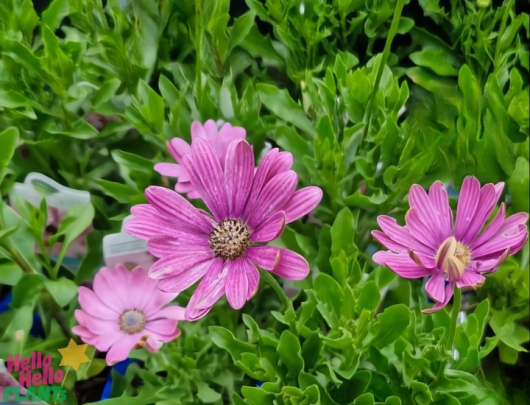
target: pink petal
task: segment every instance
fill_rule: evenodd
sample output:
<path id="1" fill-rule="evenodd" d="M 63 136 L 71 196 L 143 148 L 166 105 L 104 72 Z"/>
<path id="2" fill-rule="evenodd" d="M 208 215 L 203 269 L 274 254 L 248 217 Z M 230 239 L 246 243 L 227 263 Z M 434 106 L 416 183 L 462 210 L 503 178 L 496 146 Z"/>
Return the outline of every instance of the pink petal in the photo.
<path id="1" fill-rule="evenodd" d="M 161 174 L 162 176 L 173 177 L 177 178 L 182 175 L 185 170 L 183 167 L 177 164 L 169 163 L 158 163 L 154 165 L 154 170 Z"/>
<path id="2" fill-rule="evenodd" d="M 386 251 L 378 251 L 373 256 L 373 260 L 378 264 L 389 268 L 401 277 L 409 279 L 421 278 L 432 274 L 432 270 L 418 265 L 411 259 L 408 253 L 404 252 L 397 254 Z"/>
<path id="3" fill-rule="evenodd" d="M 255 295 L 259 286 L 260 275 L 258 270 L 255 265 L 251 262 L 247 260 L 248 265 L 246 271 L 247 272 L 248 286 L 247 296 L 246 299 L 249 300 Z"/>
<path id="4" fill-rule="evenodd" d="M 385 215 L 381 215 L 377 217 L 377 221 L 380 227 L 385 234 L 397 243 L 419 252 L 427 253 L 427 254 L 435 252 L 435 249 L 426 246 L 417 240 L 412 236 L 407 228 L 399 226 L 394 218 Z"/>
<path id="5" fill-rule="evenodd" d="M 463 182 L 458 200 L 456 221 L 455 228 L 455 236 L 457 240 L 461 240 L 465 234 L 473 220 L 480 197 L 480 183 L 475 177 L 466 177 Z"/>
<path id="6" fill-rule="evenodd" d="M 119 316 L 117 315 L 115 320 L 106 320 L 98 318 L 94 318 L 86 312 L 82 310 L 75 310 L 74 315 L 78 322 L 92 333 L 96 335 L 120 332 L 119 322 Z"/>
<path id="7" fill-rule="evenodd" d="M 373 230 L 371 233 L 375 240 L 385 247 L 386 248 L 396 253 L 398 253 L 409 250 L 409 248 L 400 244 L 396 242 L 392 239 L 382 232 L 377 230 Z"/>
<path id="8" fill-rule="evenodd" d="M 265 180 L 265 184 L 269 181 L 274 177 L 279 174 L 290 170 L 293 164 L 293 155 L 289 152 L 283 151 L 275 155 L 275 164 L 271 166 L 271 168 L 267 174 Z"/>
<path id="9" fill-rule="evenodd" d="M 501 228 L 504 222 L 505 214 L 505 207 L 504 203 L 502 203 L 495 217 L 486 228 L 482 231 L 481 235 L 475 238 L 469 245 L 472 250 L 481 245 L 488 240 L 494 236 Z"/>
<path id="10" fill-rule="evenodd" d="M 207 235 L 189 234 L 182 238 L 178 237 L 178 238 L 162 235 L 153 236 L 147 240 L 147 247 L 150 253 L 155 256 L 161 258 L 173 254 L 180 253 L 184 251 L 191 252 L 189 251 L 210 252 L 211 250 L 208 244 L 208 239 Z"/>
<path id="11" fill-rule="evenodd" d="M 291 171 L 278 174 L 266 184 L 261 193 L 253 211 L 250 215 L 248 223 L 252 229 L 255 229 L 261 225 L 265 219 L 272 215 L 277 211 L 281 209 L 292 196 L 295 190 L 298 181 L 298 177 L 295 172 Z"/>
<path id="12" fill-rule="evenodd" d="M 521 225 L 524 225 L 526 228 L 526 223 L 528 222 L 529 214 L 524 212 L 519 212 L 506 218 L 498 232 L 498 234 L 503 234 L 507 235 L 519 231 Z"/>
<path id="13" fill-rule="evenodd" d="M 434 232 L 419 218 L 419 214 L 417 212 L 414 208 L 410 208 L 407 212 L 405 216 L 405 220 L 410 233 L 416 240 L 421 240 L 423 244 L 428 245 L 431 249 L 436 250 L 439 245 L 443 242 Z"/>
<path id="14" fill-rule="evenodd" d="M 130 283 L 127 290 L 129 294 L 135 298 L 134 303 L 134 307 L 142 311 L 149 318 L 151 314 L 156 312 L 176 298 L 178 294 L 172 293 L 165 293 L 159 290 L 157 285 L 157 281 L 150 278 L 145 270 L 140 267 L 135 267 L 130 273 Z"/>
<path id="15" fill-rule="evenodd" d="M 319 187 L 310 186 L 301 189 L 295 192 L 283 208 L 286 213 L 286 222 L 289 223 L 294 221 L 306 215 L 315 209 L 322 199 L 323 193 Z"/>
<path id="16" fill-rule="evenodd" d="M 309 265 L 305 258 L 296 252 L 286 249 L 280 248 L 280 259 L 278 263 L 271 272 L 285 279 L 296 281 L 305 279 L 310 272 Z"/>
<path id="17" fill-rule="evenodd" d="M 442 219 L 437 210 L 433 206 L 429 197 L 425 191 L 421 186 L 414 184 L 411 188 L 409 194 L 409 203 L 417 215 L 418 219 L 430 230 L 430 233 L 437 244 L 443 242 L 444 238 L 441 231 L 442 227 Z"/>
<path id="18" fill-rule="evenodd" d="M 174 138 L 167 142 L 167 147 L 170 153 L 177 163 L 181 163 L 182 157 L 192 152 L 189 144 L 180 138 Z"/>
<path id="19" fill-rule="evenodd" d="M 271 271 L 276 267 L 279 262 L 280 258 L 280 248 L 273 246 L 264 245 L 266 246 L 252 246 L 248 248 L 245 253 L 245 257 L 257 266 L 258 266 L 266 270 Z"/>
<path id="20" fill-rule="evenodd" d="M 452 224 L 453 216 L 450 207 L 447 193 L 440 181 L 436 181 L 436 182 L 432 184 L 429 190 L 429 198 L 431 202 L 433 207 L 437 212 L 439 216 L 440 235 L 443 240 L 451 236 L 452 232 Z"/>
<path id="21" fill-rule="evenodd" d="M 471 270 L 466 270 L 463 274 L 459 280 L 457 280 L 457 287 L 459 288 L 474 287 L 479 284 L 481 284 L 485 282 L 485 277 Z"/>
<path id="22" fill-rule="evenodd" d="M 191 286 L 204 276 L 214 261 L 209 260 L 196 264 L 195 266 L 177 274 L 158 280 L 158 288 L 162 291 L 166 292 L 179 293 Z"/>
<path id="23" fill-rule="evenodd" d="M 500 182 L 494 185 L 496 194 L 496 199 L 498 202 L 498 200 L 502 194 L 505 184 L 504 182 Z"/>
<path id="24" fill-rule="evenodd" d="M 174 235 L 180 233 L 176 230 L 176 226 L 169 220 L 161 216 L 155 208 L 148 204 L 139 204 L 131 208 L 131 213 L 134 217 L 125 223 L 125 231 L 131 235 L 144 240 L 148 239 L 152 236 L 161 234 Z"/>
<path id="25" fill-rule="evenodd" d="M 519 245 L 528 238 L 527 228 L 523 225 L 519 225 L 517 233 L 513 233 L 509 235 L 503 234 L 499 234 L 491 238 L 491 239 L 472 251 L 472 255 L 473 259 L 477 260 L 482 257 L 506 250 L 506 249 L 510 248 L 510 250 L 514 247 Z"/>
<path id="26" fill-rule="evenodd" d="M 439 271 L 432 275 L 428 280 L 425 286 L 426 291 L 429 296 L 432 299 L 437 302 L 443 302 L 445 298 L 445 276 L 443 272 Z"/>
<path id="27" fill-rule="evenodd" d="M 177 328 L 177 321 L 172 319 L 158 319 L 156 320 L 148 321 L 146 324 L 145 329 L 147 333 L 157 335 L 172 335 L 176 332 Z"/>
<path id="28" fill-rule="evenodd" d="M 232 217 L 239 217 L 244 209 L 248 196 L 252 186 L 254 175 L 254 155 L 251 147 L 245 140 L 238 140 L 230 144 L 226 155 L 225 172 L 226 190 L 230 207 L 229 215 Z"/>
<path id="29" fill-rule="evenodd" d="M 194 251 L 190 249 L 186 250 L 181 250 L 163 257 L 152 265 L 148 273 L 150 278 L 158 280 L 179 275 L 180 274 L 188 271 L 195 267 L 201 263 L 212 260 L 213 256 L 210 250 Z"/>
<path id="30" fill-rule="evenodd" d="M 81 307 L 86 313 L 93 317 L 102 319 L 107 320 L 111 320 L 115 321 L 120 315 L 115 309 L 108 306 L 104 304 L 97 296 L 93 291 L 81 285 L 78 289 L 78 300 Z"/>
<path id="31" fill-rule="evenodd" d="M 123 284 L 124 280 L 121 276 L 118 275 L 116 271 L 106 268 L 102 268 L 95 275 L 93 283 L 93 288 L 94 292 L 103 304 L 111 308 L 118 313 L 123 313 L 123 311 L 127 310 L 129 306 L 129 297 L 124 289 L 116 289 L 116 286 Z"/>
<path id="32" fill-rule="evenodd" d="M 225 287 L 228 274 L 228 268 L 222 260 L 218 259 L 213 262 L 213 263 L 209 270 L 193 294 L 186 308 L 185 314 L 187 321 L 194 321 L 203 317 L 208 313 L 213 305 L 222 297 L 225 292 Z"/>
<path id="33" fill-rule="evenodd" d="M 213 151 L 211 146 L 208 142 L 201 139 L 195 139 L 192 144 L 193 168 L 189 164 L 189 159 L 184 158 L 184 165 L 190 175 L 190 179 L 192 183 L 201 194 L 204 201 L 216 219 L 220 221 L 228 218 L 229 212 L 229 206 L 225 187 L 224 186 L 224 178 L 221 166 L 219 160 Z"/>
<path id="34" fill-rule="evenodd" d="M 239 259 L 228 263 L 228 274 L 225 289 L 226 298 L 231 307 L 237 310 L 241 309 L 247 301 L 248 289 L 247 267 L 253 267 L 245 258 Z"/>
<path id="35" fill-rule="evenodd" d="M 175 223 L 193 232 L 209 234 L 212 229 L 210 223 L 200 214 L 198 209 L 177 193 L 171 190 L 161 187 L 151 186 L 146 189 L 145 194 L 148 200 L 160 213 L 169 217 Z"/>
<path id="36" fill-rule="evenodd" d="M 129 354 L 140 340 L 142 336 L 142 333 L 138 333 L 133 335 L 126 335 L 125 333 L 118 343 L 114 344 L 107 353 L 106 357 L 106 361 L 109 366 L 113 365 L 128 358 Z"/>
<path id="37" fill-rule="evenodd" d="M 473 220 L 470 224 L 462 239 L 462 242 L 467 245 L 473 240 L 482 228 L 489 217 L 497 202 L 497 194 L 495 188 L 492 184 L 486 184 L 480 191 L 480 199 Z"/>
<path id="38" fill-rule="evenodd" d="M 181 321 L 185 320 L 185 308 L 175 305 L 171 305 L 164 308 L 158 310 L 154 313 L 147 316 L 150 321 L 160 319 L 169 319 L 177 321 Z"/>
<path id="39" fill-rule="evenodd" d="M 252 234 L 250 238 L 250 242 L 268 242 L 274 240 L 280 236 L 283 232 L 286 223 L 284 211 L 278 211 L 261 224 L 261 226 L 254 232 Z"/>
<path id="40" fill-rule="evenodd" d="M 424 313 L 433 313 L 438 311 L 445 307 L 449 302 L 451 299 L 453 295 L 455 283 L 450 281 L 446 286 L 445 289 L 445 298 L 443 302 L 438 302 L 431 308 L 425 309 L 421 311 Z"/>

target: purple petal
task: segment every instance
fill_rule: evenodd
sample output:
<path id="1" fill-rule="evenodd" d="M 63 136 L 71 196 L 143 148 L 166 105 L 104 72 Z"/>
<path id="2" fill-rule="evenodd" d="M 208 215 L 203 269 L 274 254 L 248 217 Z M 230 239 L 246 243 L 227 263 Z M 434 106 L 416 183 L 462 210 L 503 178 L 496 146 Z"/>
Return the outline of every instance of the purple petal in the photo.
<path id="1" fill-rule="evenodd" d="M 180 165 L 172 163 L 156 163 L 153 169 L 163 176 L 172 177 L 173 177 L 177 178 L 183 174 L 184 170 Z"/>
<path id="2" fill-rule="evenodd" d="M 186 155 L 191 153 L 191 148 L 189 144 L 180 138 L 173 138 L 167 143 L 167 147 L 170 153 L 177 163 L 181 163 L 182 158 Z"/>
<path id="3" fill-rule="evenodd" d="M 436 250 L 439 245 L 443 242 L 419 217 L 418 213 L 414 208 L 410 208 L 407 212 L 405 216 L 405 221 L 409 230 L 410 234 L 417 240 L 421 240 L 423 244 L 428 245 L 431 249 Z"/>
<path id="4" fill-rule="evenodd" d="M 174 252 L 160 259 L 151 266 L 148 273 L 150 278 L 159 280 L 164 279 L 182 274 L 192 270 L 199 264 L 204 262 L 213 260 L 212 252 L 208 250 L 199 251 L 195 251 L 189 249 Z M 177 292 L 175 291 L 163 290 L 167 292 Z M 188 285 L 191 286 L 193 282 Z"/>
<path id="5" fill-rule="evenodd" d="M 499 233 L 488 241 L 472 251 L 472 256 L 476 261 L 482 257 L 503 251 L 509 248 L 512 250 L 512 248 L 519 246 L 522 242 L 526 240 L 528 236 L 527 230 L 524 225 L 519 225 L 517 233 L 505 234 L 499 232 Z"/>
<path id="6" fill-rule="evenodd" d="M 248 248 L 245 253 L 245 257 L 258 266 L 266 270 L 271 271 L 275 268 L 278 263 L 280 259 L 280 248 L 273 246 L 269 246 L 252 246 Z"/>
<path id="7" fill-rule="evenodd" d="M 471 270 L 466 270 L 463 274 L 459 280 L 457 280 L 457 287 L 460 288 L 469 288 L 467 287 L 475 288 L 479 285 L 483 284 L 485 281 L 485 277 Z"/>
<path id="8" fill-rule="evenodd" d="M 497 194 L 495 188 L 492 184 L 486 184 L 480 191 L 480 199 L 473 220 L 470 224 L 461 241 L 467 245 L 472 241 L 483 227 L 497 203 Z"/>
<path id="9" fill-rule="evenodd" d="M 274 156 L 275 164 L 271 166 L 271 168 L 267 175 L 265 179 L 265 184 L 269 181 L 274 177 L 279 174 L 290 170 L 293 164 L 293 155 L 289 152 L 283 151 Z"/>
<path id="10" fill-rule="evenodd" d="M 458 200 L 456 221 L 455 228 L 455 236 L 457 240 L 462 240 L 474 217 L 480 197 L 480 183 L 475 177 L 466 177 L 463 182 Z"/>
<path id="11" fill-rule="evenodd" d="M 400 244 L 396 242 L 385 234 L 385 233 L 378 230 L 372 230 L 371 233 L 375 240 L 388 249 L 396 253 L 398 253 L 409 250 L 409 248 Z"/>
<path id="12" fill-rule="evenodd" d="M 496 194 L 496 199 L 498 202 L 498 200 L 502 194 L 505 184 L 504 182 L 500 182 L 494 185 Z"/>
<path id="13" fill-rule="evenodd" d="M 225 172 L 226 189 L 230 207 L 229 214 L 232 217 L 239 217 L 242 213 L 252 186 L 254 175 L 254 155 L 251 147 L 245 140 L 236 140 L 230 144 L 226 157 Z"/>
<path id="14" fill-rule="evenodd" d="M 377 218 L 377 221 L 380 227 L 385 234 L 397 243 L 411 249 L 415 251 L 426 253 L 433 253 L 433 249 L 426 246 L 417 240 L 412 236 L 407 228 L 399 226 L 394 218 L 382 215 Z"/>
<path id="15" fill-rule="evenodd" d="M 445 276 L 443 272 L 437 271 L 434 275 L 429 278 L 425 286 L 426 291 L 430 298 L 437 302 L 443 302 L 445 298 Z"/>
<path id="16" fill-rule="evenodd" d="M 221 166 L 218 158 L 214 153 L 210 145 L 207 141 L 198 138 L 193 141 L 192 145 L 193 169 L 186 163 L 188 159 L 184 159 L 184 165 L 190 175 L 190 179 L 193 185 L 199 190 L 204 201 L 218 221 L 227 219 L 229 214 L 229 206 L 224 183 L 224 178 Z M 191 176 L 192 171 L 196 176 Z M 195 183 L 200 180 L 200 185 Z"/>
<path id="17" fill-rule="evenodd" d="M 246 263 L 246 268 L 248 283 L 247 300 L 250 300 L 256 293 L 259 285 L 260 275 L 258 270 L 254 264 L 248 260 L 246 260 L 247 264 Z"/>
<path id="18" fill-rule="evenodd" d="M 323 194 L 321 189 L 319 187 L 311 186 L 299 190 L 294 193 L 291 198 L 283 208 L 286 213 L 286 222 L 290 223 L 306 215 L 315 209 L 322 199 Z"/>
<path id="19" fill-rule="evenodd" d="M 482 231 L 481 235 L 472 241 L 469 245 L 470 248 L 473 249 L 481 245 L 485 242 L 492 238 L 501 228 L 504 222 L 505 214 L 505 206 L 503 202 L 494 218 L 486 228 Z"/>
<path id="20" fill-rule="evenodd" d="M 245 258 L 241 258 L 232 262 L 228 263 L 228 274 L 225 288 L 225 292 L 228 302 L 232 308 L 238 310 L 242 308 L 247 301 L 248 291 L 247 266 L 253 267 Z"/>
<path id="21" fill-rule="evenodd" d="M 253 211 L 250 215 L 248 222 L 251 228 L 256 229 L 269 217 L 281 209 L 292 196 L 295 190 L 298 181 L 298 177 L 295 172 L 291 171 L 281 173 L 268 182 L 263 189 Z"/>
<path id="22" fill-rule="evenodd" d="M 306 278 L 310 271 L 308 263 L 304 257 L 293 251 L 286 249 L 280 248 L 280 259 L 277 265 L 273 268 L 272 272 L 281 277 L 288 280 L 298 281 Z"/>
<path id="23" fill-rule="evenodd" d="M 261 226 L 254 232 L 252 234 L 249 240 L 251 242 L 268 242 L 277 239 L 282 233 L 286 224 L 285 215 L 285 211 L 278 211 L 261 224 Z"/>
<path id="24" fill-rule="evenodd" d="M 439 216 L 438 222 L 440 227 L 439 229 L 441 238 L 445 239 L 452 235 L 452 227 L 453 215 L 449 204 L 448 195 L 441 182 L 437 181 L 432 184 L 429 190 L 429 199 L 431 202 L 432 206 Z"/>
<path id="25" fill-rule="evenodd" d="M 449 302 L 451 299 L 453 295 L 455 283 L 450 281 L 445 287 L 445 298 L 443 302 L 438 302 L 431 308 L 425 309 L 421 311 L 424 313 L 433 313 L 438 311 L 445 307 Z"/>
<path id="26" fill-rule="evenodd" d="M 222 260 L 217 259 L 213 261 L 211 266 L 203 279 L 193 294 L 186 308 L 185 314 L 187 321 L 195 321 L 205 316 L 210 310 L 213 305 L 221 298 L 225 291 L 225 286 L 228 273 L 228 268 Z"/>
<path id="27" fill-rule="evenodd" d="M 416 184 L 411 187 L 409 194 L 409 202 L 410 206 L 417 214 L 419 220 L 429 229 L 431 234 L 435 241 L 439 244 L 445 239 L 442 230 L 442 220 L 441 216 L 431 203 L 429 197 L 423 188 Z"/>
<path id="28" fill-rule="evenodd" d="M 377 264 L 388 267 L 401 277 L 409 279 L 421 278 L 432 274 L 432 270 L 420 266 L 411 259 L 408 253 L 403 252 L 398 254 L 386 251 L 380 251 L 373 254 L 373 259 Z"/>
<path id="29" fill-rule="evenodd" d="M 199 210 L 192 205 L 185 199 L 177 193 L 171 190 L 161 187 L 150 186 L 146 189 L 145 194 L 148 200 L 159 212 L 159 213 L 168 217 L 175 223 L 191 231 L 209 234 L 212 230 L 210 223 L 199 212 Z"/>
<path id="30" fill-rule="evenodd" d="M 175 238 L 163 235 L 152 236 L 147 242 L 147 247 L 150 253 L 159 258 L 165 257 L 172 254 L 183 252 L 197 251 L 206 252 L 211 252 L 208 242 L 208 238 L 203 235 L 189 234 L 191 238 L 183 240 L 179 238 Z"/>
<path id="31" fill-rule="evenodd" d="M 179 293 L 188 288 L 204 276 L 215 260 L 207 260 L 197 264 L 193 267 L 172 276 L 158 280 L 157 286 L 161 291 L 173 293 Z"/>

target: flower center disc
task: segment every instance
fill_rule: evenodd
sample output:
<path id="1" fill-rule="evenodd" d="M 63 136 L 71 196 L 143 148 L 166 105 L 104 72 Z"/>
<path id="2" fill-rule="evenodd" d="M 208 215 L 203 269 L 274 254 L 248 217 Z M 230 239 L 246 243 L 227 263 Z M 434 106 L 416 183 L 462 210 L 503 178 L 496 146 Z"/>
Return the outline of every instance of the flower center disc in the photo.
<path id="1" fill-rule="evenodd" d="M 120 329 L 124 332 L 131 335 L 140 332 L 144 329 L 146 322 L 146 318 L 142 311 L 135 310 L 128 310 L 123 313 L 120 317 L 119 322 Z"/>
<path id="2" fill-rule="evenodd" d="M 441 244 L 435 257 L 436 262 L 439 268 L 453 280 L 458 280 L 463 274 L 466 268 L 471 263 L 471 252 L 469 248 L 461 242 L 457 242 L 454 237 L 449 237 Z"/>
<path id="3" fill-rule="evenodd" d="M 217 226 L 210 234 L 209 245 L 212 250 L 214 257 L 226 260 L 234 260 L 242 256 L 249 244 L 250 231 L 246 225 L 239 219 L 230 219 L 219 222 Z"/>

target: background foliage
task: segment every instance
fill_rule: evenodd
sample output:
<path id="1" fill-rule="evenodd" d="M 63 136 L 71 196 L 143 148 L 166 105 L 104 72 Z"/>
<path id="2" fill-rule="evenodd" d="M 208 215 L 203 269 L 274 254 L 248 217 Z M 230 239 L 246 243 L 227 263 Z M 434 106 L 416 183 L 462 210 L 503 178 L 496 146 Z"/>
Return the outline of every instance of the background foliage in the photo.
<path id="1" fill-rule="evenodd" d="M 374 265 L 370 256 L 376 248 L 369 234 L 379 213 L 403 219 L 408 189 L 414 182 L 427 186 L 436 179 L 451 183 L 458 189 L 465 175 L 474 175 L 482 182 L 506 182 L 505 199 L 511 212 L 529 211 L 529 48 L 529 18 L 525 1 L 423 0 L 406 4 L 404 0 L 248 0 L 244 1 L 168 0 L 59 0 L 34 4 L 29 0 L 0 1 L 0 189 L 3 196 L 29 172 L 38 171 L 69 187 L 91 191 L 92 205 L 68 214 L 51 240 L 67 245 L 93 220 L 95 229 L 89 236 L 89 251 L 75 276 L 50 255 L 41 238 L 47 224 L 45 204 L 38 209 L 18 200 L 19 217 L 4 202 L 0 211 L 0 297 L 13 296 L 8 310 L 0 314 L 0 357 L 39 350 L 52 353 L 67 343 L 67 331 L 74 323 L 77 285 L 88 282 L 102 262 L 101 238 L 118 230 L 131 205 L 144 202 L 143 189 L 152 184 L 172 186 L 152 169 L 154 162 L 170 160 L 164 142 L 175 135 L 188 140 L 192 120 L 220 119 L 245 128 L 258 156 L 273 144 L 291 152 L 302 185 L 316 184 L 324 190 L 324 200 L 312 217 L 292 225 L 278 242 L 308 257 L 314 276 L 295 285 L 294 312 L 283 310 L 273 291 L 264 286 L 239 314 L 222 302 L 201 322 L 180 325 L 184 335 L 154 355 L 135 351 L 138 360 L 122 375 L 106 367 L 100 354 L 92 353 L 93 361 L 67 377 L 68 405 L 98 401 L 108 372 L 114 376 L 111 395 L 103 404 L 207 404 L 515 404 L 527 404 L 529 320 L 529 247 L 505 263 L 478 292 L 463 296 L 467 317 L 456 329 L 456 360 L 441 346 L 449 324 L 449 314 L 421 315 L 419 309 L 428 306 L 420 281 L 399 280 L 390 270 Z M 39 336 L 31 333 L 35 312 L 44 326 Z M 34 253 L 35 242 L 42 247 L 43 254 Z M 189 292 L 178 298 L 185 305 Z"/>

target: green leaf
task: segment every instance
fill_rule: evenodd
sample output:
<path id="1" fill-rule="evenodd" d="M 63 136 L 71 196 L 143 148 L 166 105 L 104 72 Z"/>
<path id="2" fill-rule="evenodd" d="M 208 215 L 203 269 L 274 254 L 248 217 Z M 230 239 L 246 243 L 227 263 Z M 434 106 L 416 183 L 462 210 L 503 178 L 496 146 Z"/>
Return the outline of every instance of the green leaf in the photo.
<path id="1" fill-rule="evenodd" d="M 312 137 L 316 136 L 316 132 L 311 122 L 304 112 L 302 106 L 294 102 L 287 92 L 288 91 L 280 89 L 275 86 L 263 83 L 259 83 L 256 87 L 259 92 L 262 103 L 271 111 L 276 115 L 288 123 L 291 123 Z"/>
<path id="2" fill-rule="evenodd" d="M 517 158 L 514 170 L 507 182 L 512 195 L 513 205 L 514 209 L 518 212 L 529 212 L 530 207 L 529 198 L 530 191 L 529 184 L 529 176 L 530 168 L 528 160 L 521 156 Z"/>
<path id="3" fill-rule="evenodd" d="M 42 22 L 53 30 L 58 28 L 63 18 L 67 16 L 69 8 L 68 5 L 68 0 L 53 0 L 42 14 Z"/>
<path id="4" fill-rule="evenodd" d="M 320 273 L 316 278 L 314 282 L 314 290 L 318 301 L 317 308 L 327 322 L 332 327 L 337 327 L 342 310 L 343 300 L 343 294 L 340 285 L 330 276 L 324 273 Z"/>
<path id="5" fill-rule="evenodd" d="M 244 342 L 235 338 L 232 332 L 225 328 L 218 326 L 210 326 L 209 328 L 210 336 L 214 344 L 223 349 L 229 352 L 234 360 L 241 360 L 241 354 L 247 352 L 258 354 L 255 346 L 246 342 Z"/>
<path id="6" fill-rule="evenodd" d="M 371 310 L 372 311 L 376 309 L 379 303 L 380 299 L 380 294 L 379 289 L 375 281 L 371 280 L 362 285 L 360 294 L 356 302 L 356 312 L 361 313 L 363 309 Z"/>
<path id="7" fill-rule="evenodd" d="M 375 403 L 375 399 L 373 394 L 371 393 L 366 393 L 356 398 L 353 403 L 355 405 L 374 405 Z"/>
<path id="8" fill-rule="evenodd" d="M 195 385 L 197 386 L 197 396 L 201 403 L 213 403 L 219 401 L 221 398 L 221 394 L 211 389 L 209 385 L 201 381 L 195 381 Z"/>
<path id="9" fill-rule="evenodd" d="M 448 55 L 446 51 L 441 49 L 428 48 L 418 52 L 415 52 L 409 55 L 410 58 L 416 65 L 429 68 L 439 75 L 444 76 L 457 76 L 460 65 L 454 58 L 448 58 Z"/>
<path id="10" fill-rule="evenodd" d="M 12 291 L 12 300 L 10 305 L 14 308 L 19 308 L 28 305 L 33 306 L 39 297 L 43 287 L 44 277 L 39 274 L 24 274 Z"/>
<path id="11" fill-rule="evenodd" d="M 19 281 L 22 277 L 24 273 L 18 265 L 13 262 L 5 262 L 0 264 L 0 285 L 6 285 L 13 286 L 17 285 Z"/>
<path id="12" fill-rule="evenodd" d="M 335 219 L 331 230 L 332 244 L 331 249 L 332 255 L 337 256 L 342 250 L 348 255 L 352 254 L 356 249 L 353 239 L 355 235 L 356 222 L 352 213 L 349 208 L 343 208 L 338 214 Z"/>
<path id="13" fill-rule="evenodd" d="M 280 339 L 277 350 L 281 360 L 288 370 L 287 378 L 295 378 L 304 369 L 304 361 L 301 355 L 301 348 L 300 343 L 297 337 L 289 331 L 285 330 L 280 337 Z"/>
<path id="14" fill-rule="evenodd" d="M 97 91 L 93 93 L 91 97 L 91 101 L 93 108 L 96 108 L 110 100 L 115 94 L 121 85 L 121 81 L 117 78 L 110 78 L 103 83 Z"/>
<path id="15" fill-rule="evenodd" d="M 391 344 L 398 339 L 409 325 L 410 321 L 411 313 L 409 308 L 402 304 L 387 307 L 378 317 L 377 323 L 372 327 L 372 331 L 375 335 L 370 343 L 379 349 L 383 348 Z"/>
<path id="16" fill-rule="evenodd" d="M 230 31 L 230 43 L 229 52 L 231 52 L 234 48 L 242 43 L 245 39 L 249 33 L 252 27 L 254 27 L 255 22 L 254 22 L 256 14 L 252 11 L 250 11 L 235 20 L 232 27 Z"/>
<path id="17" fill-rule="evenodd" d="M 14 127 L 10 127 L 1 132 L 0 133 L 0 146 L 1 144 L 0 153 L 0 173 L 8 164 L 11 160 L 19 140 L 19 133 L 18 129 Z M 3 179 L 0 177 L 0 181 Z"/>
<path id="18" fill-rule="evenodd" d="M 170 107 L 179 104 L 180 94 L 178 90 L 172 82 L 164 75 L 160 75 L 159 81 L 158 85 L 163 98 Z"/>
<path id="19" fill-rule="evenodd" d="M 73 298 L 77 296 L 77 286 L 75 282 L 64 277 L 54 280 L 45 280 L 44 283 L 45 286 L 60 307 L 64 307 L 70 303 Z"/>

